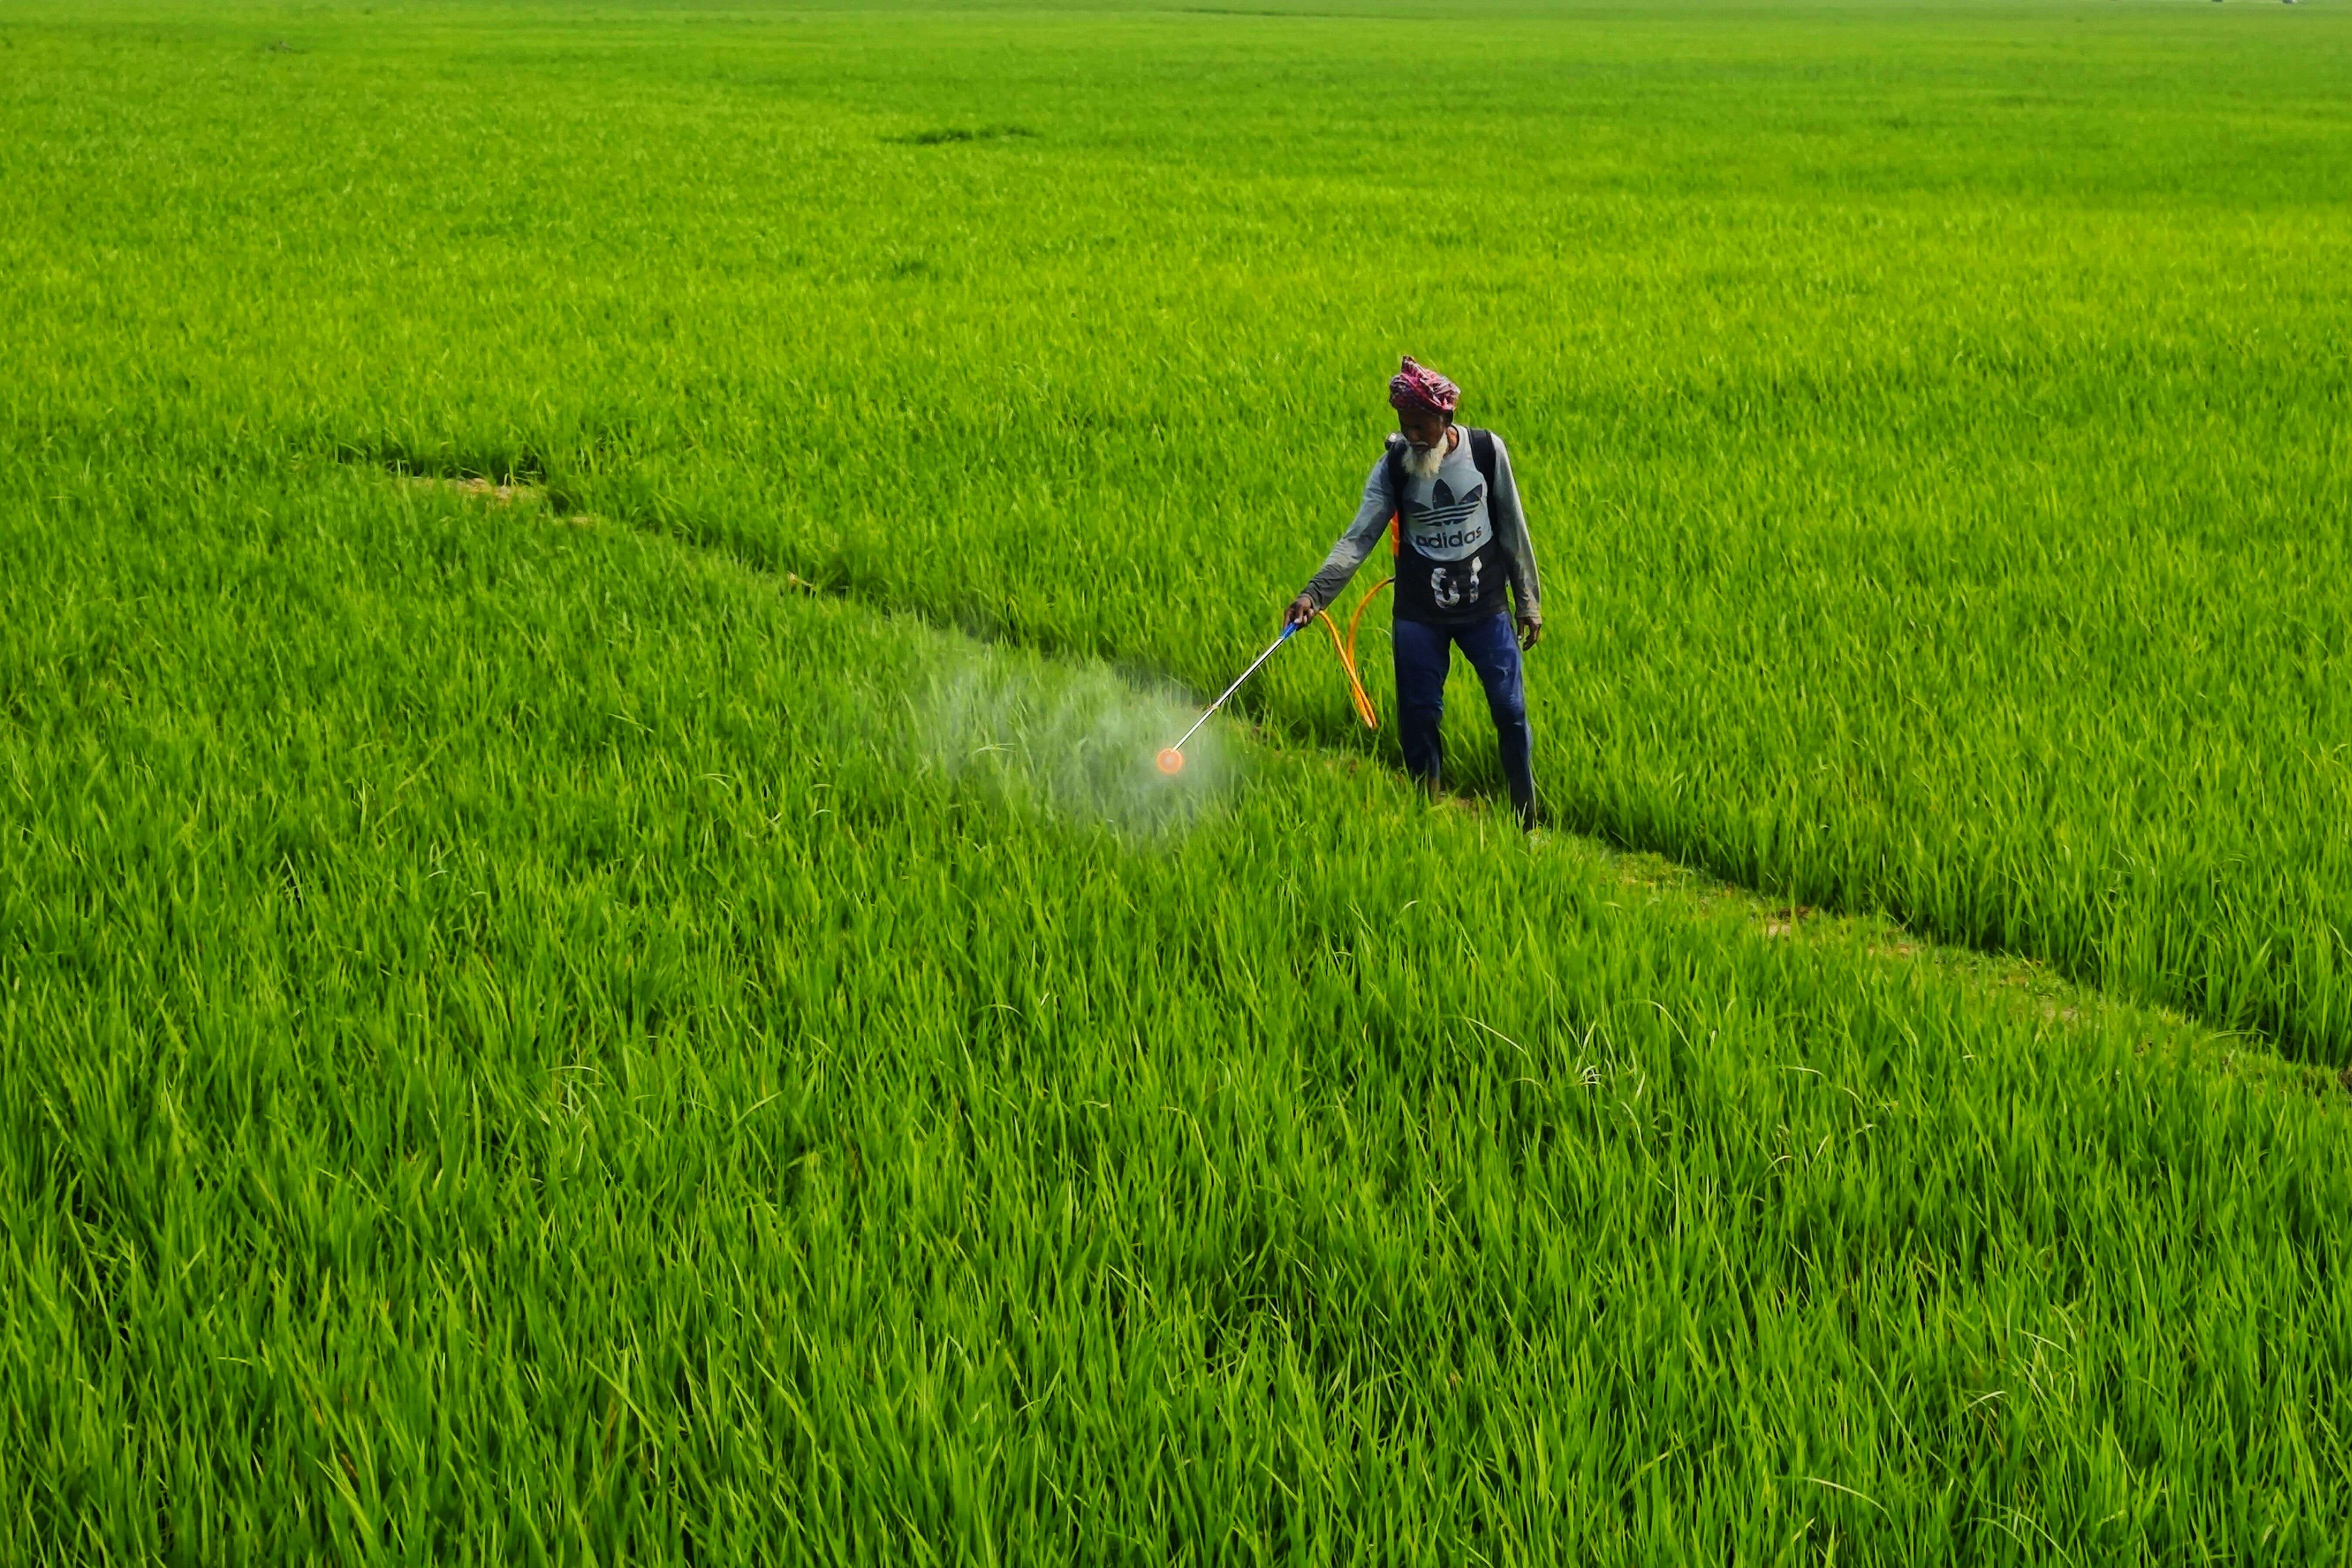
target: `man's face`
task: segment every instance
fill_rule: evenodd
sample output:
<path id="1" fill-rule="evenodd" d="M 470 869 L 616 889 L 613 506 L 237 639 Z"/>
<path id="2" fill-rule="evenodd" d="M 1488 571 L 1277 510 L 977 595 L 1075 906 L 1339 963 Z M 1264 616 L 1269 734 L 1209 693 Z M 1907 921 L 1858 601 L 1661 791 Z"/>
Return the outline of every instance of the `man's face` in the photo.
<path id="1" fill-rule="evenodd" d="M 1445 440 L 1445 432 L 1451 421 L 1443 416 L 1424 409 L 1398 410 L 1399 428 L 1410 445 L 1418 451 L 1424 453 L 1433 448 L 1442 448 Z"/>

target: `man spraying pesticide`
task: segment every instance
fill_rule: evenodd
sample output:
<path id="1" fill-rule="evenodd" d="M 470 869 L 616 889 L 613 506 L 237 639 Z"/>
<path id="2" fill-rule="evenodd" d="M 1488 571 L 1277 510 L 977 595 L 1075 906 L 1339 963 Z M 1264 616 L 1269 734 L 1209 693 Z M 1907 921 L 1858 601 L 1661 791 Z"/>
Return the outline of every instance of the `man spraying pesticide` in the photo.
<path id="1" fill-rule="evenodd" d="M 1390 531 L 1396 559 L 1393 644 L 1402 748 L 1407 770 L 1435 794 L 1442 777 L 1442 700 L 1453 647 L 1460 647 L 1483 683 L 1497 730 L 1501 762 L 1522 825 L 1532 831 L 1538 821 L 1520 658 L 1541 634 L 1539 578 L 1506 448 L 1490 432 L 1454 425 L 1460 388 L 1407 356 L 1389 389 L 1400 426 L 1369 476 L 1359 512 L 1307 585 L 1286 611 L 1282 632 L 1156 762 L 1166 774 L 1181 770 L 1184 744 L 1292 635 L 1320 615 L 1351 579 L 1382 531 Z M 1346 637 L 1331 631 L 1360 714 L 1370 725 L 1375 712 L 1355 669 L 1353 618 Z M 1517 602 L 1516 637 L 1505 593 Z"/>
<path id="2" fill-rule="evenodd" d="M 1285 636 L 1321 615 L 1346 585 L 1394 518 L 1393 649 L 1401 745 L 1407 772 L 1436 793 L 1443 770 L 1442 710 L 1451 650 L 1458 646 L 1480 678 L 1497 731 L 1501 765 L 1523 826 L 1532 830 L 1538 820 L 1520 655 L 1538 644 L 1542 626 L 1538 569 L 1506 447 L 1494 434 L 1454 424 L 1460 388 L 1407 356 L 1389 389 L 1400 426 L 1369 476 L 1358 514 L 1285 616 Z M 1516 603 L 1516 632 L 1506 605 L 1506 591 Z"/>

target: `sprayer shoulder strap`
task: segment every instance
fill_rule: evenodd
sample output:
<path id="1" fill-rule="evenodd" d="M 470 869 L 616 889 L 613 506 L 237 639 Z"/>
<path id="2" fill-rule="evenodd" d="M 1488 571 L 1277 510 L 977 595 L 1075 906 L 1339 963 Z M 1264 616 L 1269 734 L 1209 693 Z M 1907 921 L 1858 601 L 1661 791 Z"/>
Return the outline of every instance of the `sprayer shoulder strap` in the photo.
<path id="1" fill-rule="evenodd" d="M 1494 438 L 1490 431 L 1474 427 L 1467 431 L 1473 462 L 1483 479 L 1491 517 L 1496 485 L 1496 462 Z"/>
<path id="2" fill-rule="evenodd" d="M 1405 476 L 1403 456 L 1405 447 L 1401 441 L 1391 439 L 1385 455 L 1386 479 L 1392 509 L 1389 528 L 1389 540 L 1391 556 L 1396 557 L 1401 552 L 1401 523 Z"/>

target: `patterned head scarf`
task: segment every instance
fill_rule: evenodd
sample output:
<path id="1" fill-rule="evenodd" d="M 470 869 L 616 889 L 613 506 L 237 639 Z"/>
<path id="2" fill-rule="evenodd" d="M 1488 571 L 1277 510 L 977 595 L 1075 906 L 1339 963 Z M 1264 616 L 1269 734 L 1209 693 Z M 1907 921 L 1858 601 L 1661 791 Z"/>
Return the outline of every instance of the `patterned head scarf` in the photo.
<path id="1" fill-rule="evenodd" d="M 1461 391 L 1456 384 L 1439 373 L 1418 364 L 1411 356 L 1404 356 L 1399 373 L 1390 382 L 1390 403 L 1400 411 L 1421 409 L 1450 419 L 1457 406 Z"/>

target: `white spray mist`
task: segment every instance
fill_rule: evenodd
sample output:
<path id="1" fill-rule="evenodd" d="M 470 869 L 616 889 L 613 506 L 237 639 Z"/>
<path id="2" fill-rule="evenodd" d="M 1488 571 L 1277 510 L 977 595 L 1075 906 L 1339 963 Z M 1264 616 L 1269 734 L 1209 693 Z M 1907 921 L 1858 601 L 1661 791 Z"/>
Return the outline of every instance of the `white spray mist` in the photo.
<path id="1" fill-rule="evenodd" d="M 1155 759 L 1197 716 L 1197 710 L 1174 694 L 1140 690 L 1103 668 L 1058 666 L 1016 651 L 971 647 L 945 656 L 927 671 L 928 689 L 917 695 L 925 744 L 938 766 L 953 776 L 980 782 L 1013 804 L 1035 806 L 1068 819 L 1102 825 L 1129 835 L 1160 835 L 1187 827 L 1223 795 L 1230 773 L 1213 722 L 1188 743 L 1181 770 L 1164 773 Z"/>

